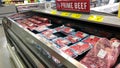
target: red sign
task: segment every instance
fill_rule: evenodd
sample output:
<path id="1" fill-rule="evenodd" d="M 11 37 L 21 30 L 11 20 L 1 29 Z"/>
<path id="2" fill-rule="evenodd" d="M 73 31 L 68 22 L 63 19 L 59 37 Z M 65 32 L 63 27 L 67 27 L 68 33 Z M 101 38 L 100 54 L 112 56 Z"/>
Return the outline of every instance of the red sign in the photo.
<path id="1" fill-rule="evenodd" d="M 62 10 L 71 11 L 84 12 L 90 12 L 90 0 L 56 0 L 56 6 L 57 10 Z"/>

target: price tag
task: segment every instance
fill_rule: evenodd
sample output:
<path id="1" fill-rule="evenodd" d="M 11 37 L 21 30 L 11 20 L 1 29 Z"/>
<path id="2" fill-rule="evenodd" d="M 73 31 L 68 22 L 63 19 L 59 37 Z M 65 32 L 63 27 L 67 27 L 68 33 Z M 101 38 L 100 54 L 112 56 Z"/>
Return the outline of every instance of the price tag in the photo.
<path id="1" fill-rule="evenodd" d="M 89 20 L 99 22 L 103 22 L 104 17 L 99 15 L 90 15 L 88 19 Z"/>
<path id="2" fill-rule="evenodd" d="M 70 15 L 72 16 L 70 17 L 75 18 L 79 18 L 83 15 L 74 13 Z"/>
<path id="3" fill-rule="evenodd" d="M 119 42 L 116 41 L 112 43 L 112 47 L 113 46 L 117 48 L 120 46 L 120 42 Z"/>
<path id="4" fill-rule="evenodd" d="M 69 16 L 70 13 L 68 12 L 63 12 L 62 11 L 61 16 Z"/>
<path id="5" fill-rule="evenodd" d="M 56 10 L 52 10 L 51 13 L 52 14 L 57 14 L 57 11 Z"/>
<path id="6" fill-rule="evenodd" d="M 102 49 L 98 52 L 97 56 L 101 58 L 104 58 L 107 54 L 107 52 Z"/>

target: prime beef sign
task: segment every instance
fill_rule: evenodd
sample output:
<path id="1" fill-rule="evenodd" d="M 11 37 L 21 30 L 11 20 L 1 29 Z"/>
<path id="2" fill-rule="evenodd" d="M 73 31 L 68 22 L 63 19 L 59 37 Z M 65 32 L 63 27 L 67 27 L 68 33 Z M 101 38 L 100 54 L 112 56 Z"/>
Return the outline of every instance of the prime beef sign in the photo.
<path id="1" fill-rule="evenodd" d="M 82 12 L 86 12 L 86 13 L 90 12 L 90 0 L 56 0 L 56 4 L 57 10 L 64 10 L 69 11 Z"/>

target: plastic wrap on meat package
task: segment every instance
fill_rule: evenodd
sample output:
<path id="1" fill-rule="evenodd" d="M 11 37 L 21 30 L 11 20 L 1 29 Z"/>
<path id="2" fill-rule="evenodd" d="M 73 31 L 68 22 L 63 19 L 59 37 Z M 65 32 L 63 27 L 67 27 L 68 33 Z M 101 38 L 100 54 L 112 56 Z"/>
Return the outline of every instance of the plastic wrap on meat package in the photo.
<path id="1" fill-rule="evenodd" d="M 34 18 L 40 21 L 42 21 L 42 23 L 49 23 L 49 22 L 48 18 L 44 18 L 39 16 L 35 16 L 31 17 Z"/>
<path id="2" fill-rule="evenodd" d="M 100 37 L 95 36 L 91 35 L 90 36 L 84 39 L 83 42 L 88 43 L 94 46 L 100 38 Z"/>
<path id="3" fill-rule="evenodd" d="M 110 41 L 111 40 L 109 40 L 105 38 L 101 38 L 95 45 L 87 54 L 80 62 L 85 65 L 89 68 L 112 68 L 112 67 L 116 62 L 119 55 L 119 50 L 113 46 L 112 45 Z"/>
<path id="4" fill-rule="evenodd" d="M 48 29 L 47 27 L 43 25 L 44 26 L 39 26 L 35 29 L 37 32 L 41 32 Z"/>
<path id="5" fill-rule="evenodd" d="M 42 35 L 46 37 L 44 38 L 50 39 L 54 39 L 58 37 L 52 33 L 55 33 L 57 31 L 53 29 L 49 29 L 44 31 L 40 34 L 44 34 Z"/>
<path id="6" fill-rule="evenodd" d="M 66 54 L 74 58 L 78 57 L 77 56 L 76 52 L 75 54 L 74 51 L 72 49 L 67 46 L 64 47 L 60 49 Z"/>
<path id="7" fill-rule="evenodd" d="M 69 35 L 65 38 L 68 40 L 72 43 L 75 43 L 81 40 L 79 37 L 71 35 Z"/>
<path id="8" fill-rule="evenodd" d="M 54 29 L 58 32 L 62 31 L 62 29 L 66 26 L 62 25 L 64 26 L 57 27 Z"/>
<path id="9" fill-rule="evenodd" d="M 78 31 L 72 34 L 82 39 L 86 38 L 86 37 L 89 35 L 83 32 Z"/>
<path id="10" fill-rule="evenodd" d="M 57 38 L 58 37 L 52 34 L 43 34 L 44 37 L 50 40 L 53 39 Z"/>
<path id="11" fill-rule="evenodd" d="M 79 42 L 75 44 L 70 46 L 71 50 L 72 48 L 76 54 L 80 55 L 89 50 L 93 47 L 92 46 L 86 43 L 80 42 Z"/>
<path id="12" fill-rule="evenodd" d="M 32 18 L 28 18 L 28 21 L 31 21 L 33 23 L 38 24 L 38 25 L 42 23 L 42 22 Z"/>
<path id="13" fill-rule="evenodd" d="M 54 29 L 50 29 L 43 31 L 42 34 L 46 35 L 56 33 L 54 32 L 58 32 Z"/>
<path id="14" fill-rule="evenodd" d="M 70 45 L 70 41 L 66 39 L 59 37 L 61 38 L 57 38 L 53 40 L 57 45 L 59 45 L 60 48 L 67 46 L 69 43 Z"/>
<path id="15" fill-rule="evenodd" d="M 76 30 L 69 27 L 65 27 L 60 31 L 66 34 L 69 34 L 75 31 Z"/>

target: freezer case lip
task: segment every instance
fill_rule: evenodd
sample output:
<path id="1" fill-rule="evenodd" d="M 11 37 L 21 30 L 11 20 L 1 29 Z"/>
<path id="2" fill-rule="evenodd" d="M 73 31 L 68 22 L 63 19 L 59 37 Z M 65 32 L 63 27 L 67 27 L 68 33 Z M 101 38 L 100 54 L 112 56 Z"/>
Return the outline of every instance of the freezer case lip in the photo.
<path id="1" fill-rule="evenodd" d="M 57 59 L 59 59 L 61 62 L 62 63 L 66 66 L 68 66 L 70 68 L 84 68 L 85 66 L 76 60 L 67 55 L 63 52 L 59 50 L 55 47 L 54 47 L 51 45 L 47 45 L 44 43 L 42 43 L 44 41 L 40 41 L 38 37 L 36 37 L 36 35 L 28 30 L 24 28 L 16 22 L 10 18 L 9 17 L 5 17 L 11 22 L 9 23 L 14 24 L 19 27 L 19 28 L 24 30 L 25 32 L 30 34 L 33 38 L 35 40 L 39 43 L 40 43 L 44 44 L 41 46 L 44 48 L 50 52 L 53 56 L 55 55 Z M 10 30 L 12 26 L 11 24 L 10 28 Z M 45 47 L 43 47 L 44 46 L 45 44 Z M 49 49 L 50 50 L 48 50 L 48 49 Z M 52 51 L 52 52 L 51 53 L 51 51 Z M 57 57 L 58 56 L 60 57 Z"/>
<path id="2" fill-rule="evenodd" d="M 13 44 L 15 47 L 17 51 L 24 61 L 27 66 L 31 68 L 31 67 L 37 68 L 38 66 L 39 68 L 41 67 L 44 68 L 44 66 L 43 65 L 41 65 L 41 62 L 39 62 L 39 60 L 37 58 L 35 58 L 35 56 L 31 52 L 29 49 L 28 50 L 26 46 L 24 46 L 24 43 L 22 43 L 22 41 L 20 41 L 20 39 L 16 35 L 14 35 L 14 32 L 12 32 L 11 30 L 8 30 L 8 31 L 10 35 L 9 36 L 11 36 L 12 38 L 10 38 L 8 37 L 8 41 L 11 41 L 12 43 L 11 44 Z M 21 44 L 21 45 L 18 44 Z M 13 38 L 13 37 L 15 37 Z M 17 41 L 16 41 L 17 40 Z M 22 46 L 21 46 L 22 45 Z M 32 59 L 32 60 L 31 60 Z"/>

